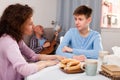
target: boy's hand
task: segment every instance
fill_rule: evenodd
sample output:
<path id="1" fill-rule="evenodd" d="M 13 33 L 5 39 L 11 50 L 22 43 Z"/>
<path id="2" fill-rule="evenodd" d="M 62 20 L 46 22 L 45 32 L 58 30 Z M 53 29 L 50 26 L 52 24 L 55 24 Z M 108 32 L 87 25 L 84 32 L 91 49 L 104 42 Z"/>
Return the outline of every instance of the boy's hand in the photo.
<path id="1" fill-rule="evenodd" d="M 77 55 L 79 56 L 73 56 L 73 59 L 75 59 L 83 62 L 84 61 L 87 59 L 86 56 L 82 55 Z"/>
<path id="2" fill-rule="evenodd" d="M 73 51 L 72 48 L 65 46 L 64 46 L 62 50 L 64 52 L 72 52 Z"/>

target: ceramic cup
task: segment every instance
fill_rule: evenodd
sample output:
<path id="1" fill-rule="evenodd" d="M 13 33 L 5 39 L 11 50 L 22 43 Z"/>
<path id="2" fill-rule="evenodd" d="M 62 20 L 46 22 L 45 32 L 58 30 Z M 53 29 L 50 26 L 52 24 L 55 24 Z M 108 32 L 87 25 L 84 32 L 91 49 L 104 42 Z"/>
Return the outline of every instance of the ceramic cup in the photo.
<path id="1" fill-rule="evenodd" d="M 87 59 L 84 64 L 84 65 L 81 66 L 81 69 L 85 70 L 86 75 L 91 76 L 95 76 L 97 72 L 97 67 L 98 61 L 94 59 Z"/>
<path id="2" fill-rule="evenodd" d="M 107 51 L 99 51 L 99 57 L 102 63 L 102 64 L 106 64 L 106 61 L 105 63 L 104 58 L 105 56 L 111 54 Z"/>

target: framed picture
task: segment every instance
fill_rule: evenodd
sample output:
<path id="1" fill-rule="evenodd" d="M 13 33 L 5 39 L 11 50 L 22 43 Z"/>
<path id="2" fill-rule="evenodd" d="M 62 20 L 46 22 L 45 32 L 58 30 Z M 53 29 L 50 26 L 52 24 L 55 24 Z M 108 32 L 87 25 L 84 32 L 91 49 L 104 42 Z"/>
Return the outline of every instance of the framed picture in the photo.
<path id="1" fill-rule="evenodd" d="M 120 28 L 120 9 L 119 11 L 120 5 L 120 0 L 102 0 L 102 9 L 101 13 L 102 11 L 101 20 L 101 27 L 104 28 Z"/>

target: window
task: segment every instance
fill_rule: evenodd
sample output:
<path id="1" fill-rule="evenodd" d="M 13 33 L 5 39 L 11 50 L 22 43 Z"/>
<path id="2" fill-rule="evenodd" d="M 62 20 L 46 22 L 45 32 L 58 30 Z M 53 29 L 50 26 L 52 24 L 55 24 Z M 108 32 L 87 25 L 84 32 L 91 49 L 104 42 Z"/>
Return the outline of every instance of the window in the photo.
<path id="1" fill-rule="evenodd" d="M 106 28 L 120 28 L 120 9 L 119 11 L 120 5 L 120 0 L 102 0 L 102 10 L 101 23 L 101 27 Z"/>

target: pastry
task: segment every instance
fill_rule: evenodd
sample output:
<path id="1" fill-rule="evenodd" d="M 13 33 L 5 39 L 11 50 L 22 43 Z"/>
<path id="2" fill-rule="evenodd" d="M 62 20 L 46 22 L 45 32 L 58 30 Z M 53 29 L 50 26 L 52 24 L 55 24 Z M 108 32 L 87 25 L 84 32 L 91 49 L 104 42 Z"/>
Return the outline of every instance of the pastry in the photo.
<path id="1" fill-rule="evenodd" d="M 78 60 L 72 59 L 66 59 L 68 58 L 64 59 L 60 62 L 60 68 L 66 70 L 71 71 L 80 69 L 80 62 Z"/>

